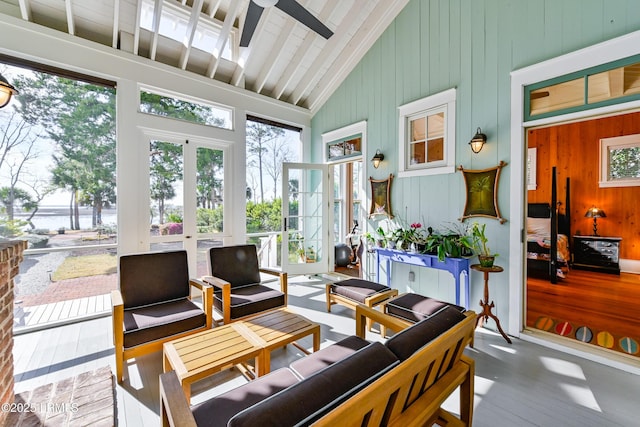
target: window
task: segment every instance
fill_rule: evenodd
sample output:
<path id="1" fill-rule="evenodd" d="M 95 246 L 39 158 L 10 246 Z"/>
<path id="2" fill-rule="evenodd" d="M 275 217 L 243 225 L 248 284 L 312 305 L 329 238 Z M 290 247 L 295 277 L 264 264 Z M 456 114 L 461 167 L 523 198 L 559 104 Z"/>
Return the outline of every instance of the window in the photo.
<path id="1" fill-rule="evenodd" d="M 640 186 L 640 134 L 639 134 L 618 137 L 600 139 L 600 178 L 599 187 L 605 187 Z"/>
<path id="2" fill-rule="evenodd" d="M 170 95 L 161 94 L 146 90 L 140 90 L 140 112 L 170 118 L 177 119 L 199 124 L 232 130 L 233 126 L 233 118 L 232 109 L 227 107 L 207 103 L 181 99 Z"/>
<path id="3" fill-rule="evenodd" d="M 234 57 L 232 38 L 237 30 L 232 30 L 230 34 L 225 41 L 222 53 L 215 51 L 222 27 L 215 19 L 208 18 L 201 14 L 195 31 L 192 46 L 207 53 L 213 53 L 216 57 L 220 56 L 226 60 L 233 61 Z M 178 4 L 173 4 L 170 2 L 162 2 L 158 30 L 159 34 L 172 39 L 182 44 L 189 36 L 188 32 L 190 23 L 191 12 L 189 8 Z M 139 26 L 153 33 L 153 24 L 155 13 L 155 8 L 157 3 L 151 0 L 143 0 Z"/>
<path id="4" fill-rule="evenodd" d="M 399 107 L 400 153 L 399 176 L 413 176 L 449 173 L 455 172 L 455 113 L 456 89 L 451 89 L 440 93 Z"/>
<path id="5" fill-rule="evenodd" d="M 573 112 L 586 110 L 622 102 L 640 99 L 640 56 L 636 55 L 569 74 L 534 84 L 525 87 L 525 120 L 544 118 Z"/>

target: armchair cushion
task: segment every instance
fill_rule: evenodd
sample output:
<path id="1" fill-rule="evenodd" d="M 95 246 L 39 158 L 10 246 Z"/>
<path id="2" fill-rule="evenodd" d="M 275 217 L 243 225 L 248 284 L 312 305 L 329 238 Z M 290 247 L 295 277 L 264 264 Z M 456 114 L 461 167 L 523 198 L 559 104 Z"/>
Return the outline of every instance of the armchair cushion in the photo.
<path id="1" fill-rule="evenodd" d="M 334 293 L 358 302 L 359 303 L 365 303 L 366 298 L 381 292 L 387 291 L 391 289 L 386 286 L 370 281 L 358 279 L 347 279 L 333 284 L 331 288 Z"/>
<path id="2" fill-rule="evenodd" d="M 230 283 L 232 288 L 240 287 L 246 285 L 260 283 L 261 280 L 257 255 L 257 251 L 255 245 L 238 245 L 236 246 L 217 247 L 209 249 L 210 265 L 211 275 L 222 279 Z"/>
<path id="3" fill-rule="evenodd" d="M 386 341 L 385 346 L 393 352 L 397 356 L 400 361 L 406 360 L 418 350 L 445 332 L 458 323 L 466 318 L 465 314 L 452 307 L 446 307 L 441 311 L 432 316 L 421 321 L 409 328 L 403 330 Z"/>
<path id="4" fill-rule="evenodd" d="M 281 292 L 264 285 L 256 284 L 239 287 L 232 287 L 231 294 L 231 304 L 230 319 L 236 319 L 254 314 L 260 312 L 283 306 L 285 305 L 285 295 Z M 222 291 L 217 288 L 214 292 L 214 307 L 223 313 L 222 300 Z"/>
<path id="5" fill-rule="evenodd" d="M 225 427 L 230 419 L 239 412 L 254 405 L 261 401 L 294 384 L 299 381 L 292 371 L 287 368 L 281 368 L 257 379 L 234 389 L 221 395 L 208 400 L 191 408 L 193 414 L 196 421 L 197 425 L 204 425 L 212 427 Z"/>
<path id="6" fill-rule="evenodd" d="M 206 316 L 202 309 L 189 300 L 185 298 L 183 299 L 141 307 L 133 309 L 124 309 L 124 348 L 129 348 L 190 330 L 204 327 L 206 323 Z"/>
<path id="7" fill-rule="evenodd" d="M 189 277 L 187 257 L 187 251 L 178 251 L 125 255 L 121 256 L 119 262 L 119 284 L 125 309 L 138 307 L 189 297 Z"/>

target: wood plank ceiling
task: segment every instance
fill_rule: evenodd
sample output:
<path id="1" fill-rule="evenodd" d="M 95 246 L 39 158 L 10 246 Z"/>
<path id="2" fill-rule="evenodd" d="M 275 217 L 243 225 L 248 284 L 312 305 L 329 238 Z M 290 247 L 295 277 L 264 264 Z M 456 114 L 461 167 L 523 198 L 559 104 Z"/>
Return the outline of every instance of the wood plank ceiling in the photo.
<path id="1" fill-rule="evenodd" d="M 409 0 L 298 0 L 301 4 L 335 33 L 327 40 L 275 7 L 265 8 L 249 46 L 245 48 L 238 47 L 249 0 L 0 0 L 0 13 L 12 15 L 25 20 L 207 77 L 295 105 L 303 107 L 315 112 L 341 83 Z"/>

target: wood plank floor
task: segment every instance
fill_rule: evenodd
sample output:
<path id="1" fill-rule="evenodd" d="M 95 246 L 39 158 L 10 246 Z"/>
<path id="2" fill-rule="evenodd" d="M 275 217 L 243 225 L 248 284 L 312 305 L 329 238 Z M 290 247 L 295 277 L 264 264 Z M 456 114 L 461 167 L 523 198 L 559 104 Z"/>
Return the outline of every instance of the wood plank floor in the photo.
<path id="1" fill-rule="evenodd" d="M 476 361 L 474 427 L 527 426 L 633 426 L 640 417 L 640 407 L 633 396 L 640 396 L 640 377 L 635 375 L 518 339 L 508 346 L 500 335 L 486 329 L 479 329 L 476 334 L 475 347 L 464 352 Z M 15 336 L 14 356 L 16 391 L 24 391 L 109 364 L 115 372 L 111 317 L 95 319 Z M 116 387 L 117 418 L 119 426 L 159 426 L 158 376 L 162 369 L 162 353 L 156 353 L 128 362 L 125 381 Z M 331 314 L 325 311 L 324 287 L 321 281 L 301 277 L 289 279 L 289 303 L 292 310 L 321 325 L 321 348 L 354 333 L 353 311 L 341 306 L 334 306 Z M 230 369 L 193 385 L 193 403 L 234 387 L 247 381 L 236 371 Z M 304 355 L 292 345 L 272 352 L 272 370 L 285 365 Z M 457 413 L 457 399 L 455 395 L 446 404 L 447 408 Z M 306 348 L 312 348 L 312 342 L 310 336 L 300 342 Z M 379 334 L 368 334 L 370 340 L 379 340 Z"/>
<path id="2" fill-rule="evenodd" d="M 612 349 L 624 353 L 618 342 L 621 337 L 630 337 L 640 344 L 640 275 L 625 273 L 618 275 L 572 269 L 566 277 L 554 285 L 540 279 L 528 278 L 527 287 L 527 326 L 535 328 L 537 319 L 547 317 L 557 321 L 569 322 L 572 326 L 572 334 L 579 326 L 588 326 L 594 335 L 593 344 L 597 346 L 595 335 L 601 331 L 608 331 L 615 339 Z M 634 356 L 640 357 L 640 352 Z"/>
<path id="3" fill-rule="evenodd" d="M 103 294 L 105 295 L 91 296 L 41 305 L 24 307 L 17 303 L 14 309 L 14 332 L 19 333 L 35 330 L 75 321 L 80 318 L 84 319 L 103 316 L 107 314 L 111 311 L 111 299 L 109 294 Z"/>

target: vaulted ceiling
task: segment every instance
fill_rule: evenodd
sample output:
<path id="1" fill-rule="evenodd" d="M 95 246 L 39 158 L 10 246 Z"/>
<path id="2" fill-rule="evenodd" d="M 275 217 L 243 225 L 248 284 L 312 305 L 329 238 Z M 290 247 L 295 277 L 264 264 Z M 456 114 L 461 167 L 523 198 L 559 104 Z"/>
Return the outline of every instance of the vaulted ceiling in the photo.
<path id="1" fill-rule="evenodd" d="M 278 7 L 265 7 L 248 47 L 240 47 L 240 39 L 251 0 L 0 0 L 0 12 L 156 61 L 202 75 L 276 99 L 316 111 L 346 77 L 409 0 L 297 0 L 300 4 L 332 31 L 334 35 L 326 39 L 284 12 Z"/>

